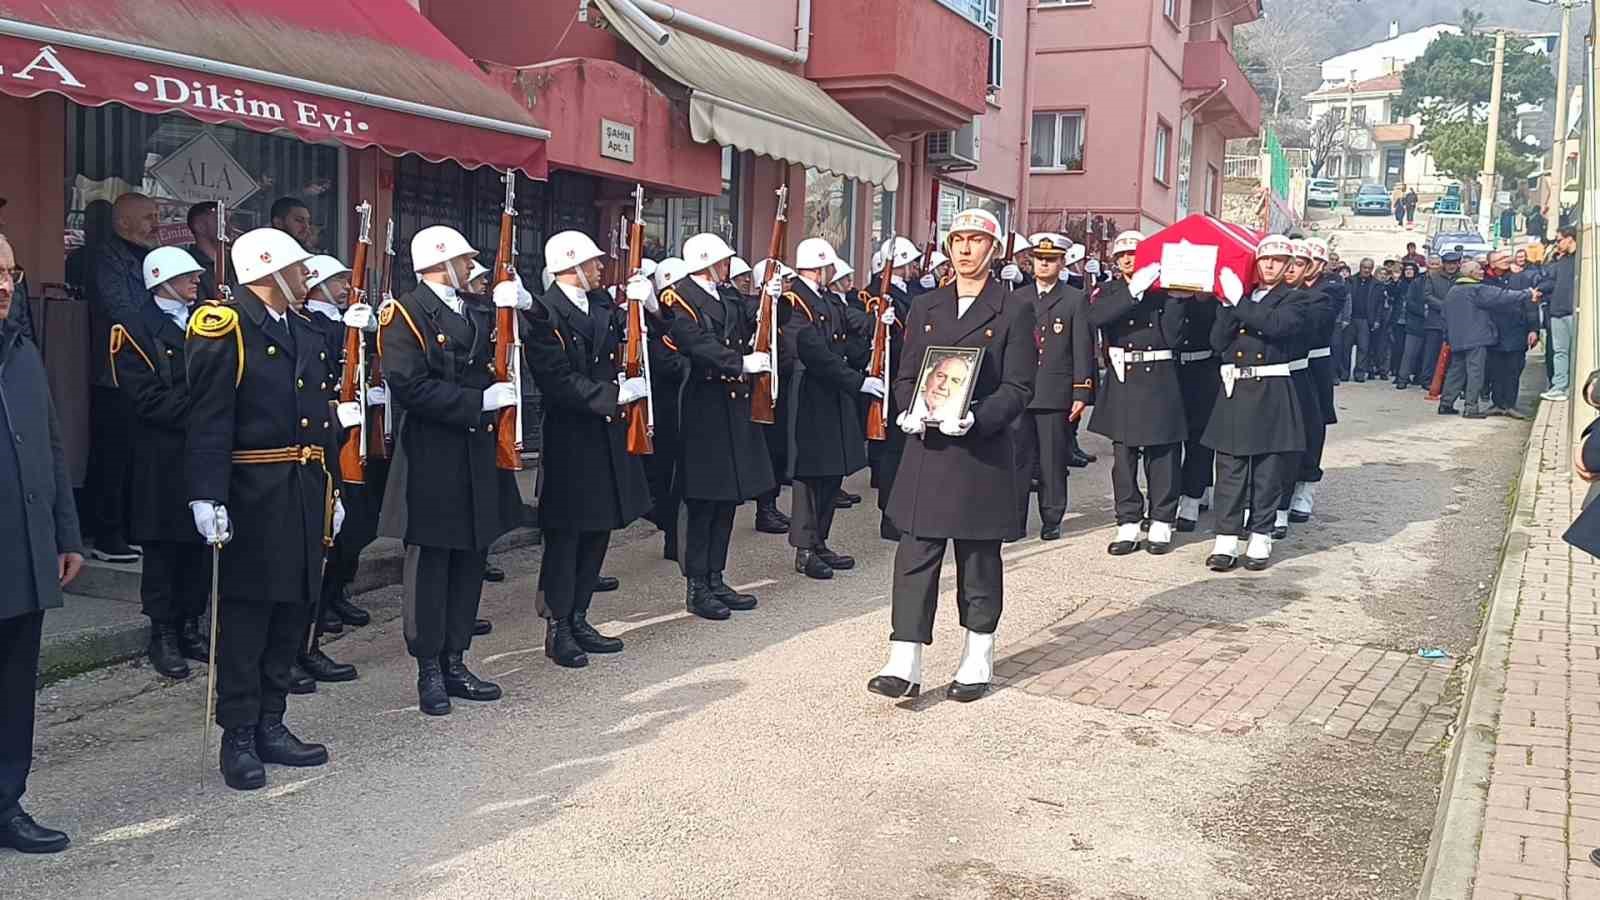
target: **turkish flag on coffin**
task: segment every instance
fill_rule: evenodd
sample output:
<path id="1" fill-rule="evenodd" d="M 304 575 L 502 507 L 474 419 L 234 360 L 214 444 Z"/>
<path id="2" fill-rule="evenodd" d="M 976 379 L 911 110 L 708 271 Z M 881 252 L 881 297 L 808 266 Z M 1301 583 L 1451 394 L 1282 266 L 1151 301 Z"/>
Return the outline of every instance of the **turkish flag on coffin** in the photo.
<path id="1" fill-rule="evenodd" d="M 1165 246 L 1185 243 L 1202 247 L 1217 247 L 1216 262 L 1212 275 L 1210 293 L 1220 297 L 1221 292 L 1215 277 L 1223 267 L 1231 268 L 1243 284 L 1247 295 L 1253 289 L 1255 274 L 1254 258 L 1257 245 L 1264 235 L 1251 229 L 1229 223 L 1205 214 L 1194 214 L 1144 239 L 1135 253 L 1136 270 L 1162 261 Z M 1157 280 L 1156 287 L 1166 287 L 1165 278 Z"/>

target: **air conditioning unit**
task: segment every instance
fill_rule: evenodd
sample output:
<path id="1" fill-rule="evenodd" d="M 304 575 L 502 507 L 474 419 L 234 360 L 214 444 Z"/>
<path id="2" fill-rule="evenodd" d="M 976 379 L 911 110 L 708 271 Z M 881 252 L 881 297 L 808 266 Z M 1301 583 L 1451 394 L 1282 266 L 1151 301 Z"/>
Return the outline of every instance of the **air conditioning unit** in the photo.
<path id="1" fill-rule="evenodd" d="M 928 163 L 945 171 L 965 171 L 975 169 L 980 161 L 981 133 L 981 117 L 973 119 L 969 124 L 957 130 L 930 133 L 926 138 L 926 149 Z"/>

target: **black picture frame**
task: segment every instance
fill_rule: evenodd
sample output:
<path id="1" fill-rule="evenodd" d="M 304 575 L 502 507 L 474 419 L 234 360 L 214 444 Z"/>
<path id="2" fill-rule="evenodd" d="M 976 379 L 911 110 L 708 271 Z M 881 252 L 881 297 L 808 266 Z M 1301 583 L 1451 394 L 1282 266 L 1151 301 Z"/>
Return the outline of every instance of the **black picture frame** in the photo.
<path id="1" fill-rule="evenodd" d="M 936 423 L 944 421 L 960 421 L 965 418 L 971 407 L 977 377 L 982 363 L 984 347 L 929 346 L 926 350 L 918 375 L 916 399 L 923 401 L 925 423 Z"/>

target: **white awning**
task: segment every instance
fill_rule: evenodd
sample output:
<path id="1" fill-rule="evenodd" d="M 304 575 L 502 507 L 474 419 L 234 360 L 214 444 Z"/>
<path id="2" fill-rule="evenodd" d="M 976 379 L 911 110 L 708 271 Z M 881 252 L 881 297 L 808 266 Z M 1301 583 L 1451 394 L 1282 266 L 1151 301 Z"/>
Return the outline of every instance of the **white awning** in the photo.
<path id="1" fill-rule="evenodd" d="M 666 76 L 690 89 L 690 130 L 695 141 L 718 143 L 871 183 L 890 191 L 897 190 L 899 154 L 812 81 L 664 24 L 672 37 L 665 46 L 658 46 L 626 16 L 615 10 L 616 0 L 593 0 L 617 34 Z"/>

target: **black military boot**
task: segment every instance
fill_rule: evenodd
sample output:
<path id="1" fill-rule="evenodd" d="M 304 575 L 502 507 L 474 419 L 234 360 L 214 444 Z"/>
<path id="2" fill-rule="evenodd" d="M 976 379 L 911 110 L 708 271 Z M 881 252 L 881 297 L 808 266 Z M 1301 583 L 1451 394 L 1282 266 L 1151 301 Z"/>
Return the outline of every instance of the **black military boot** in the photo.
<path id="1" fill-rule="evenodd" d="M 330 634 L 337 634 L 342 633 L 344 626 L 343 620 L 329 602 L 325 602 L 320 605 L 318 613 L 318 625 L 319 633 Z"/>
<path id="2" fill-rule="evenodd" d="M 178 638 L 179 646 L 183 656 L 191 660 L 202 662 L 210 662 L 209 645 L 206 638 L 201 634 L 198 618 L 189 618 L 182 623 Z"/>
<path id="3" fill-rule="evenodd" d="M 441 661 L 445 688 L 449 696 L 480 702 L 494 701 L 501 698 L 502 692 L 497 684 L 480 679 L 468 670 L 464 663 L 464 653 L 459 651 L 445 653 Z"/>
<path id="4" fill-rule="evenodd" d="M 587 621 L 585 612 L 575 612 L 570 621 L 570 629 L 573 640 L 586 652 L 608 654 L 621 652 L 624 648 L 624 642 L 617 638 L 604 635 L 596 629 Z"/>
<path id="5" fill-rule="evenodd" d="M 833 578 L 833 570 L 812 550 L 799 549 L 796 553 L 795 562 L 795 571 L 809 578 L 820 580 L 825 580 Z"/>
<path id="6" fill-rule="evenodd" d="M 331 605 L 333 610 L 345 624 L 356 627 L 367 626 L 372 618 L 368 612 L 352 603 L 349 598 L 348 587 L 344 587 L 333 601 Z"/>
<path id="7" fill-rule="evenodd" d="M 475 619 L 472 634 L 475 636 L 482 636 L 490 634 L 493 628 L 491 621 L 486 619 Z"/>
<path id="8" fill-rule="evenodd" d="M 300 667 L 317 682 L 346 682 L 356 680 L 358 673 L 355 666 L 334 661 L 319 647 L 314 647 L 310 652 L 300 654 L 298 660 Z"/>
<path id="9" fill-rule="evenodd" d="M 290 666 L 288 692 L 292 694 L 310 694 L 316 692 L 316 680 L 302 668 L 298 661 Z"/>
<path id="10" fill-rule="evenodd" d="M 880 537 L 885 540 L 894 542 L 898 542 L 901 538 L 901 533 L 899 529 L 887 515 L 882 515 L 880 522 Z"/>
<path id="11" fill-rule="evenodd" d="M 688 612 L 705 619 L 720 621 L 731 617 L 731 612 L 711 591 L 705 579 L 691 576 L 686 579 L 686 607 Z"/>
<path id="12" fill-rule="evenodd" d="M 325 746 L 321 744 L 303 742 L 284 725 L 282 713 L 263 713 L 255 731 L 255 747 L 258 758 L 263 762 L 299 767 L 312 767 L 328 763 L 329 755 Z"/>
<path id="13" fill-rule="evenodd" d="M 585 651 L 574 638 L 570 620 L 557 618 L 548 618 L 544 645 L 544 654 L 559 666 L 566 668 L 581 668 L 588 666 L 588 658 Z"/>
<path id="14" fill-rule="evenodd" d="M 418 677 L 417 681 L 420 711 L 430 716 L 443 716 L 451 713 L 451 703 L 445 687 L 441 665 L 438 659 L 417 659 Z"/>
<path id="15" fill-rule="evenodd" d="M 820 558 L 832 569 L 837 571 L 853 569 L 855 565 L 854 558 L 844 554 L 837 553 L 824 545 L 814 548 L 813 552 Z"/>
<path id="16" fill-rule="evenodd" d="M 725 583 L 721 571 L 708 573 L 706 584 L 714 597 L 724 606 L 731 610 L 738 611 L 747 611 L 756 608 L 758 602 L 755 595 L 736 591 Z"/>
<path id="17" fill-rule="evenodd" d="M 758 500 L 755 522 L 755 527 L 758 532 L 772 534 L 787 534 L 789 530 L 789 523 L 784 520 L 778 510 L 775 499 Z"/>
<path id="18" fill-rule="evenodd" d="M 227 785 L 236 790 L 254 790 L 263 787 L 266 782 L 265 771 L 257 752 L 255 727 L 250 725 L 226 728 L 222 735 L 219 758 L 219 767 Z"/>
<path id="19" fill-rule="evenodd" d="M 148 656 L 153 668 L 160 674 L 166 677 L 178 679 L 187 679 L 191 673 L 180 649 L 179 638 L 179 627 L 173 623 L 162 623 L 152 622 L 151 627 Z"/>

